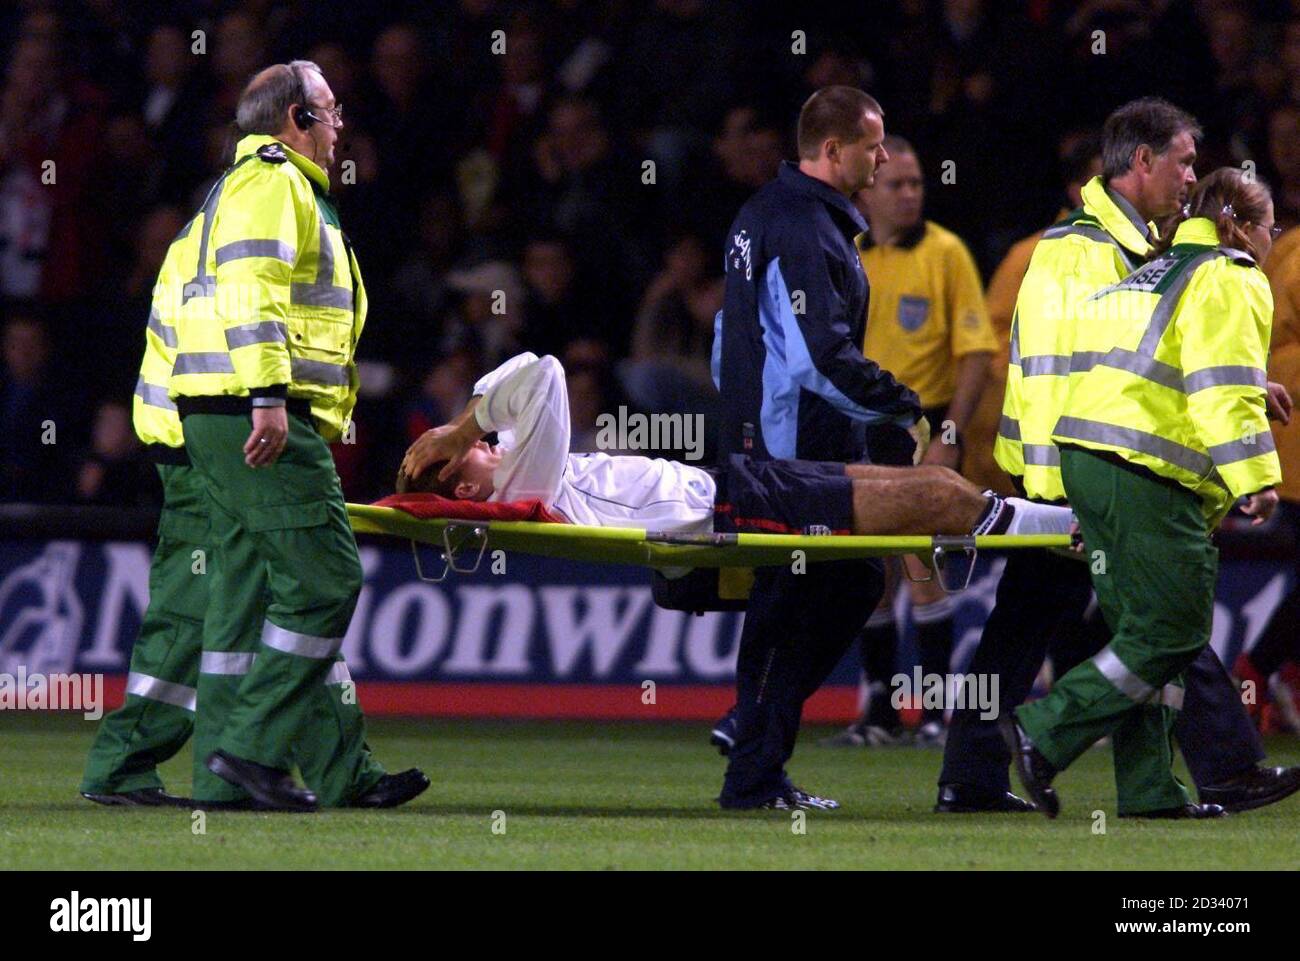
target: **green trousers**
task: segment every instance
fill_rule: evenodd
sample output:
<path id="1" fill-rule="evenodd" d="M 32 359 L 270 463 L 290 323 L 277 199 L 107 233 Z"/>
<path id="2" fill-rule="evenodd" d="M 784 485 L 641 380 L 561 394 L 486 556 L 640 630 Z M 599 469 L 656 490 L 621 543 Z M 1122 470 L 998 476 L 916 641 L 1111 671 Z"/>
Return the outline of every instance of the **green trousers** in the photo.
<path id="1" fill-rule="evenodd" d="M 342 805 L 373 787 L 385 773 L 365 744 L 364 719 L 339 651 L 361 589 L 362 571 L 339 483 L 328 447 L 305 418 L 290 413 L 288 445 L 274 465 L 253 470 L 244 463 L 243 445 L 252 429 L 250 415 L 193 414 L 183 419 L 186 446 L 207 494 L 213 553 L 208 567 L 213 601 L 204 620 L 201 666 L 198 681 L 199 722 L 194 733 L 197 766 L 215 748 L 279 770 L 297 766 L 324 806 Z"/>
<path id="2" fill-rule="evenodd" d="M 159 465 L 165 498 L 151 570 L 149 604 L 132 651 L 125 704 L 102 720 L 92 744 L 80 790 L 86 793 L 121 793 L 163 786 L 155 768 L 178 753 L 193 733 L 196 743 L 192 795 L 198 801 L 242 800 L 245 793 L 209 772 L 203 762 L 213 749 L 254 654 L 240 655 L 242 661 L 202 655 L 203 624 L 208 607 L 211 563 L 215 560 L 209 541 L 209 509 L 202 479 L 191 467 Z M 295 757 L 306 782 L 330 805 L 343 805 L 378 779 L 364 742 L 363 720 L 345 663 L 337 656 L 325 680 L 304 709 L 314 720 L 315 737 L 300 745 Z M 267 601 L 264 582 L 261 590 L 248 591 L 246 600 L 264 610 Z M 255 649 L 261 623 L 241 649 Z M 196 716 L 196 701 L 203 704 Z"/>
<path id="3" fill-rule="evenodd" d="M 1218 552 L 1211 543 L 1199 499 L 1190 492 L 1135 473 L 1077 448 L 1061 451 L 1062 476 L 1068 498 L 1079 522 L 1100 607 L 1113 634 L 1110 645 L 1060 678 L 1046 697 L 1016 710 L 1021 725 L 1048 761 L 1061 771 L 1101 737 L 1112 737 L 1119 813 L 1127 815 L 1184 805 L 1191 798 L 1172 772 L 1171 726 L 1182 699 L 1181 675 L 1210 641 Z"/>
<path id="4" fill-rule="evenodd" d="M 101 721 L 88 757 L 80 791 L 87 793 L 122 793 L 163 786 L 155 767 L 175 755 L 189 738 L 194 727 L 196 695 L 203 622 L 208 603 L 208 580 L 197 572 L 209 536 L 206 497 L 200 480 L 188 466 L 158 465 L 165 497 L 149 578 L 149 602 L 131 655 L 125 703 Z"/>

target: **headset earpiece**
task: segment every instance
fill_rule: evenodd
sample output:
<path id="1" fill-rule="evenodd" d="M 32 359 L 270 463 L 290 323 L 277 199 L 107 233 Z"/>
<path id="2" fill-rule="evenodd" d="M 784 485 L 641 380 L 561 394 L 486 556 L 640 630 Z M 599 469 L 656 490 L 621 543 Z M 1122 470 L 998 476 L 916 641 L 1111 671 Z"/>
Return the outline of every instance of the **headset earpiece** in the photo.
<path id="1" fill-rule="evenodd" d="M 296 106 L 292 115 L 295 124 L 299 129 L 304 131 L 309 130 L 313 123 L 317 122 L 317 118 L 303 106 Z"/>

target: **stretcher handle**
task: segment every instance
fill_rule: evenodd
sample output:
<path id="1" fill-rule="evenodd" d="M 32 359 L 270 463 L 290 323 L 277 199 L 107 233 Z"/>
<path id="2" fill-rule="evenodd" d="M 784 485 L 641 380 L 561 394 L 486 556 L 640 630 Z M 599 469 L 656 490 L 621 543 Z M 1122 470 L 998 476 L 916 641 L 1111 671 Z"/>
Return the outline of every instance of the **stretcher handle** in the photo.
<path id="1" fill-rule="evenodd" d="M 932 577 L 937 577 L 940 588 L 947 594 L 955 594 L 966 590 L 971 582 L 978 557 L 978 553 L 973 536 L 935 536 L 933 550 L 934 564 Z M 961 584 L 957 586 L 950 586 L 949 580 L 943 575 L 949 554 L 961 550 L 966 556 L 966 572 Z"/>
<path id="2" fill-rule="evenodd" d="M 418 577 L 423 581 L 436 584 L 444 582 L 450 573 L 473 574 L 478 570 L 487 547 L 488 531 L 485 526 L 449 524 L 443 528 L 443 545 L 439 552 L 444 567 L 438 576 L 427 576 L 423 569 L 418 544 L 415 540 L 410 541 Z M 477 541 L 477 550 L 472 566 L 457 566 L 457 554 L 468 545 L 472 551 L 474 541 Z M 452 538 L 454 534 L 464 535 L 453 545 Z"/>

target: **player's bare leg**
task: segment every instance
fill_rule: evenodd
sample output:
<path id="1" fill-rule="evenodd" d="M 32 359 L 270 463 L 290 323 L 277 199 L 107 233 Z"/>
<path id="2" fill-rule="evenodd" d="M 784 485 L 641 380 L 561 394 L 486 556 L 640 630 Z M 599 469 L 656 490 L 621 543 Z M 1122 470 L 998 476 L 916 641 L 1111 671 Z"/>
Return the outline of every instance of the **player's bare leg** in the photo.
<path id="1" fill-rule="evenodd" d="M 916 534 L 958 535 L 976 533 L 1064 533 L 1069 531 L 1072 516 L 1068 508 L 1037 504 L 1018 498 L 1003 499 L 989 492 L 985 493 L 950 469 L 936 466 L 900 467 L 853 464 L 844 469 L 853 482 L 853 524 L 855 534 L 889 536 Z M 1002 511 L 1007 511 L 1007 523 L 997 523 Z"/>
<path id="2" fill-rule="evenodd" d="M 988 498 L 947 468 L 925 467 L 904 470 L 851 464 L 845 471 L 853 478 L 853 513 L 854 533 L 862 535 L 969 534 L 987 508 Z M 867 480 L 860 475 L 864 471 L 890 471 Z"/>

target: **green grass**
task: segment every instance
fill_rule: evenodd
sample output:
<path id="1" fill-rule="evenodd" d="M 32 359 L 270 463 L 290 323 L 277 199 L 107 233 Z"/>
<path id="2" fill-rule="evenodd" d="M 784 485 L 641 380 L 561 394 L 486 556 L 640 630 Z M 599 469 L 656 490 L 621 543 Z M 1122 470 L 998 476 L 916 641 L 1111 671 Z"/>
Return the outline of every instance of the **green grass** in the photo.
<path id="1" fill-rule="evenodd" d="M 705 745 L 702 725 L 487 722 L 377 719 L 370 722 L 372 746 L 391 771 L 419 765 L 434 779 L 432 789 L 406 808 L 383 812 L 339 811 L 310 815 L 208 813 L 205 835 L 194 835 L 189 811 L 108 809 L 81 800 L 75 791 L 94 725 L 71 716 L 0 714 L 0 865 L 13 869 L 360 869 L 519 868 L 1164 869 L 1295 868 L 1300 862 L 1300 798 L 1218 822 L 1136 822 L 1115 819 L 1109 749 L 1092 750 L 1057 781 L 1065 809 L 1054 823 L 1038 815 L 937 816 L 930 812 L 940 753 L 913 749 L 827 749 L 814 744 L 827 731 L 807 728 L 790 769 L 795 782 L 843 802 L 837 812 L 807 812 L 805 835 L 795 834 L 788 812 L 721 812 L 712 801 L 720 785 L 723 761 Z M 170 790 L 188 789 L 190 756 L 184 753 L 163 768 Z M 1300 741 L 1276 738 L 1268 745 L 1273 763 L 1300 763 Z M 1106 834 L 1093 834 L 1093 810 L 1106 811 Z M 505 811 L 505 834 L 492 833 L 493 811 Z"/>

